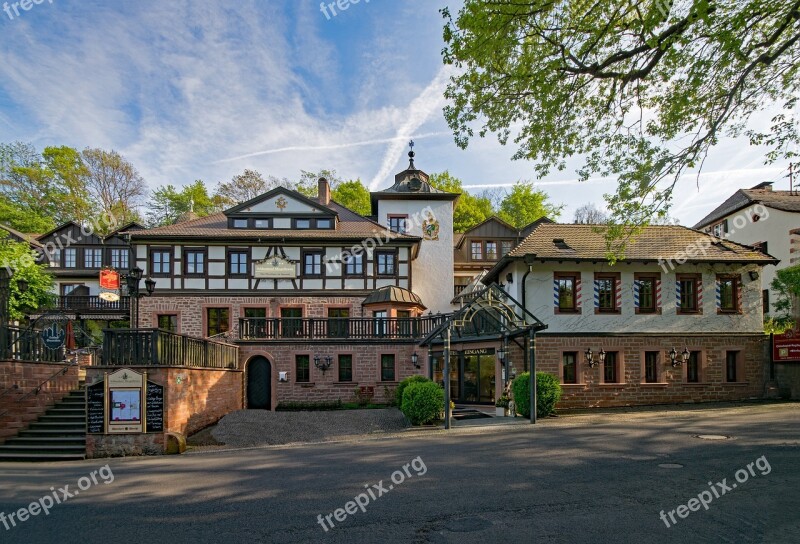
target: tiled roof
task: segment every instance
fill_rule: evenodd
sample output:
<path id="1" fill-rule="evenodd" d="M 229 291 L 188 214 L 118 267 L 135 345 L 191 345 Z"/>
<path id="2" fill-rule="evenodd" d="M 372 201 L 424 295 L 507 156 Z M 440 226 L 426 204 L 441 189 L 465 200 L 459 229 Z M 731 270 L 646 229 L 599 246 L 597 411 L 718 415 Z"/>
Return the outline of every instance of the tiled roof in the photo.
<path id="1" fill-rule="evenodd" d="M 777 262 L 774 258 L 750 247 L 714 237 L 709 234 L 678 225 L 646 226 L 643 231 L 628 240 L 623 260 L 642 261 L 687 259 L 687 262 L 749 262 L 766 264 Z M 511 259 L 534 255 L 536 259 L 557 260 L 580 260 L 599 261 L 607 259 L 608 248 L 602 226 L 544 223 L 536 227 L 530 235 L 508 255 Z M 705 248 L 703 252 L 696 250 L 697 256 L 688 256 L 695 248 Z"/>
<path id="2" fill-rule="evenodd" d="M 36 235 L 34 235 L 23 233 L 6 225 L 0 224 L 0 230 L 3 230 L 7 232 L 14 238 L 20 241 L 24 241 L 36 247 L 41 247 L 41 245 L 36 239 Z"/>
<path id="3" fill-rule="evenodd" d="M 738 191 L 696 224 L 694 228 L 702 229 L 716 223 L 731 214 L 753 204 L 759 203 L 777 210 L 800 213 L 800 192 L 779 191 L 761 188 L 743 189 Z"/>
<path id="4" fill-rule="evenodd" d="M 288 240 L 295 239 L 305 240 L 326 239 L 336 240 L 337 239 L 360 240 L 381 235 L 382 239 L 417 241 L 418 237 L 396 233 L 334 202 L 326 206 L 339 215 L 339 221 L 336 230 L 316 229 L 303 230 L 291 229 L 229 229 L 226 215 L 222 212 L 186 222 L 139 231 L 131 231 L 131 239 L 178 237 L 189 237 L 219 239 Z"/>

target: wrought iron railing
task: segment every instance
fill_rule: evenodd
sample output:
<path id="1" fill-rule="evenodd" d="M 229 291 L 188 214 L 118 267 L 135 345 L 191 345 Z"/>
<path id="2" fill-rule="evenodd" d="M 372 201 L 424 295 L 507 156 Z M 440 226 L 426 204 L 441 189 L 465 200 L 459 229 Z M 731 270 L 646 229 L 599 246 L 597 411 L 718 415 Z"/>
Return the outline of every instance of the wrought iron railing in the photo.
<path id="1" fill-rule="evenodd" d="M 102 364 L 110 366 L 184 366 L 221 369 L 226 368 L 236 368 L 238 364 L 238 347 L 234 345 L 207 339 L 202 339 L 158 329 L 106 329 L 104 333 Z"/>
<path id="2" fill-rule="evenodd" d="M 52 309 L 67 311 L 117 312 L 123 312 L 127 313 L 130 309 L 130 296 L 122 296 L 118 301 L 112 302 L 104 300 L 97 296 L 68 295 L 64 296 L 55 297 L 55 302 Z"/>
<path id="3" fill-rule="evenodd" d="M 342 339 L 353 340 L 414 340 L 424 337 L 445 318 L 440 315 L 427 317 L 415 318 L 240 318 L 239 323 L 239 340 L 330 340 Z"/>

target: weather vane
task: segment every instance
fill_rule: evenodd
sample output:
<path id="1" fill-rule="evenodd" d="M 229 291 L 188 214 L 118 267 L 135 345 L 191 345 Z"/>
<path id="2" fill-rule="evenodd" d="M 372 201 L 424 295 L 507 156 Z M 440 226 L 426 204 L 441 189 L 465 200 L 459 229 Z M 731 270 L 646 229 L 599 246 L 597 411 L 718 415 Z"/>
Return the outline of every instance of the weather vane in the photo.
<path id="1" fill-rule="evenodd" d="M 413 138 L 408 144 L 411 149 L 412 152 L 415 145 L 415 141 L 414 143 Z"/>

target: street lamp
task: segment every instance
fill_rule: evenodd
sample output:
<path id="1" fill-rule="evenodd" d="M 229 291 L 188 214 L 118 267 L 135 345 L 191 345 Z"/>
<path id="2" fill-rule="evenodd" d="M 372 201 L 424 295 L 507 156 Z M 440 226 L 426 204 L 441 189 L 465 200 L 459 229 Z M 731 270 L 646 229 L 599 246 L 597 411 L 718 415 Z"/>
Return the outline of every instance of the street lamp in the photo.
<path id="1" fill-rule="evenodd" d="M 149 277 L 145 281 L 146 293 L 140 292 L 140 282 L 143 276 L 143 269 L 136 267 L 129 271 L 125 277 L 129 293 L 134 302 L 134 321 L 135 329 L 139 329 L 139 299 L 144 296 L 153 296 L 156 286 L 156 281 Z"/>

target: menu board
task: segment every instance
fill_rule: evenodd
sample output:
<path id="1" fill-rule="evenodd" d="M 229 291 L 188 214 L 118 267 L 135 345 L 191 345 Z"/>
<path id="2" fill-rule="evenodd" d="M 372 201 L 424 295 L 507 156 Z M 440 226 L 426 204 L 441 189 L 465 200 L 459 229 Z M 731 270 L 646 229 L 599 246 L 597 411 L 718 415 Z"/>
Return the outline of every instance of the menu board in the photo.
<path id="1" fill-rule="evenodd" d="M 105 427 L 105 412 L 104 408 L 105 394 L 105 384 L 103 380 L 86 388 L 87 402 L 87 433 L 92 434 L 100 434 L 104 433 Z"/>
<path id="2" fill-rule="evenodd" d="M 163 432 L 164 428 L 164 387 L 149 381 L 148 380 L 146 392 L 146 432 Z"/>

